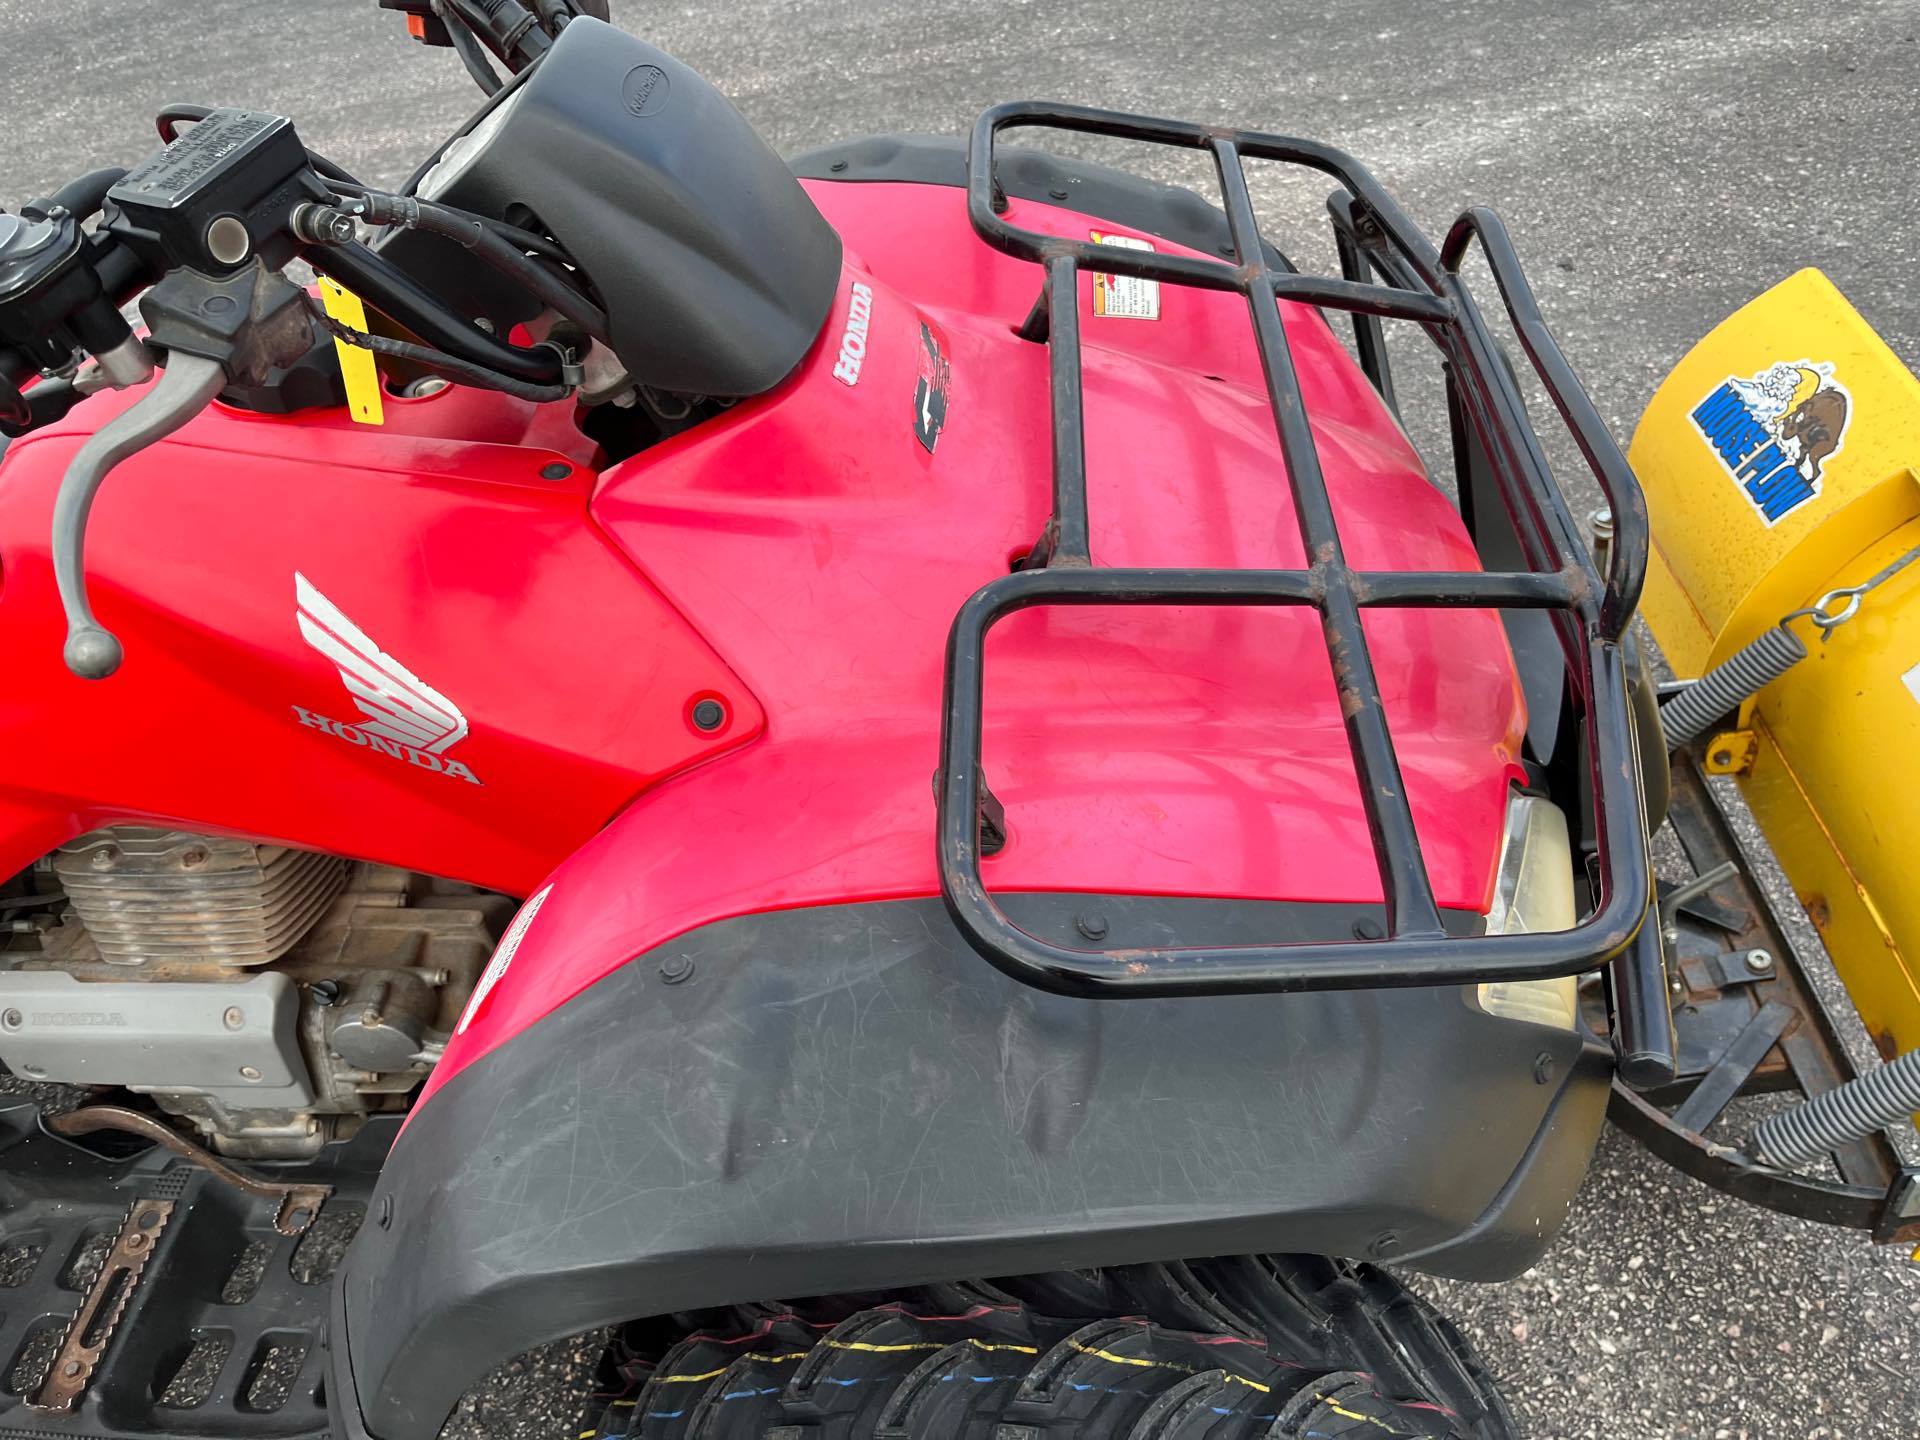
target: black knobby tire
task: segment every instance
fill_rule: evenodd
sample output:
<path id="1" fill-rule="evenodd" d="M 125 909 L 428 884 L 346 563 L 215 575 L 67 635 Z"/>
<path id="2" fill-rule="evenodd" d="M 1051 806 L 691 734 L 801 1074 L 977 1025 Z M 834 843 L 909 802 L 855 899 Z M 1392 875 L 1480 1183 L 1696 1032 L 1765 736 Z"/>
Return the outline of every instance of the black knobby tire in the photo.
<path id="1" fill-rule="evenodd" d="M 613 1347 L 587 1435 L 659 1440 L 1394 1440 L 1515 1440 L 1519 1430 L 1484 1367 L 1454 1325 L 1375 1267 L 1313 1257 L 1268 1255 L 1063 1273 L 737 1307 L 629 1325 Z"/>

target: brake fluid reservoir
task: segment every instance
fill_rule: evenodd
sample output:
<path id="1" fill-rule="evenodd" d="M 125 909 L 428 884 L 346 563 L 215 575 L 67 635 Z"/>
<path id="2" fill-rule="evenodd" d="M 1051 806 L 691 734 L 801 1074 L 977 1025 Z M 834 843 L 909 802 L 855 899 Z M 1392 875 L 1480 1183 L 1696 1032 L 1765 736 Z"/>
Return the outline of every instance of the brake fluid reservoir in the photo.
<path id="1" fill-rule="evenodd" d="M 1816 605 L 1828 592 L 1860 584 L 1920 544 L 1920 384 L 1823 274 L 1808 268 L 1732 314 L 1681 360 L 1655 394 L 1635 434 L 1629 455 L 1648 497 L 1653 544 L 1643 610 L 1676 675 L 1697 677 L 1794 611 Z M 1823 633 L 1804 619 L 1793 623 L 1810 656 L 1763 689 L 1722 734 L 1699 742 L 1706 769 L 1739 776 L 1740 786 L 1884 1054 L 1920 1046 L 1920 887 L 1911 883 L 1912 858 L 1920 852 L 1920 565 L 1915 563 L 1863 596 L 1855 616 Z"/>

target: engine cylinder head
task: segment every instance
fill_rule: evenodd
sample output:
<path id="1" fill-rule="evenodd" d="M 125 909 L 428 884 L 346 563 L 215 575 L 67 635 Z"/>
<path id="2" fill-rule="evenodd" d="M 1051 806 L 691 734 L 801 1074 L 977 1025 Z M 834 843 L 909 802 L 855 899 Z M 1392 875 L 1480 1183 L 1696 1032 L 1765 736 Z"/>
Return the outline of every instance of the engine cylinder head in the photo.
<path id="1" fill-rule="evenodd" d="M 339 857 L 239 840 L 145 827 L 119 826 L 89 833 L 54 852 L 53 868 L 102 960 L 132 967 L 167 962 L 252 966 L 268 963 L 285 954 L 312 926 L 347 884 L 349 862 Z"/>

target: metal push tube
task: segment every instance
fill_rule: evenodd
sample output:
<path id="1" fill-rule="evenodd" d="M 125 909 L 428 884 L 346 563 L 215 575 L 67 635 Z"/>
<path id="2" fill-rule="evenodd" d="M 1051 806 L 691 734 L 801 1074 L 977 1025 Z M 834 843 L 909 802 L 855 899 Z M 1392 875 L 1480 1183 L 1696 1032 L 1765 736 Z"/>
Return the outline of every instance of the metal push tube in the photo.
<path id="1" fill-rule="evenodd" d="M 1647 916 L 1651 891 L 1620 636 L 1637 598 L 1646 549 L 1645 511 L 1630 473 L 1540 319 L 1510 246 L 1491 215 L 1467 216 L 1437 253 L 1365 170 L 1338 151 L 1301 140 L 1030 102 L 998 107 L 981 116 L 969 143 L 968 206 L 973 226 L 987 244 L 1045 267 L 1045 283 L 1021 333 L 1049 344 L 1054 437 L 1053 514 L 1026 570 L 991 581 L 961 608 L 949 636 L 937 829 L 943 898 L 973 948 L 1012 978 L 1075 996 L 1208 995 L 1555 978 L 1586 972 L 1628 954 Z M 1306 605 L 1319 611 L 1386 903 L 1386 940 L 1104 951 L 1060 947 L 1019 930 L 987 891 L 979 866 L 985 634 L 1002 616 L 1038 605 Z M 1554 612 L 1586 725 L 1601 877 L 1599 904 L 1583 924 L 1559 934 L 1447 938 L 1432 891 L 1360 619 L 1364 607 L 1539 608 Z M 1109 569 L 1092 566 L 1088 538 L 1077 280 L 1080 268 L 1245 296 L 1308 564 L 1304 570 Z M 1360 573 L 1348 568 L 1277 302 L 1283 299 L 1422 324 L 1454 367 L 1473 427 L 1485 438 L 1530 569 L 1522 572 Z M 1208 150 L 1220 175 L 1235 262 L 1106 247 L 1017 228 L 993 211 L 993 137 L 1015 124 L 1059 128 Z M 1385 244 L 1366 255 L 1398 284 L 1284 274 L 1268 266 L 1241 161 L 1247 155 L 1309 166 L 1335 176 L 1379 227 Z M 1455 270 L 1469 237 L 1480 236 L 1528 355 L 1625 524 L 1604 587 L 1526 420 L 1520 397 Z M 1628 985 L 1628 1025 L 1644 1033 L 1646 986 Z"/>

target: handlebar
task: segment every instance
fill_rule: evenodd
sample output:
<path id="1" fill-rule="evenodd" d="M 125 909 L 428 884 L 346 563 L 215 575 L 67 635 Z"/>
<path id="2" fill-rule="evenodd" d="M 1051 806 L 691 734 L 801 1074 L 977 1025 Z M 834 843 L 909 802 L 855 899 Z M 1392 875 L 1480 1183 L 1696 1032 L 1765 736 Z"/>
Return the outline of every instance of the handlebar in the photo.
<path id="1" fill-rule="evenodd" d="M 15 434 L 54 421 L 95 390 L 143 383 L 163 363 L 160 382 L 84 441 L 63 478 L 54 507 L 52 546 L 57 588 L 67 615 L 66 664 L 75 675 L 95 680 L 115 673 L 124 650 L 91 610 L 84 580 L 85 527 L 99 488 L 116 465 L 184 425 L 227 387 L 254 385 L 308 353 L 318 335 L 307 296 L 278 272 L 297 255 L 350 289 L 424 345 L 320 322 L 344 340 L 405 358 L 461 381 L 544 401 L 569 394 L 581 383 L 581 356 L 566 337 L 608 338 L 605 313 L 571 282 L 563 249 L 496 220 L 368 189 L 304 146 L 284 117 L 179 104 L 162 113 L 163 149 L 130 171 L 108 167 L 78 177 L 11 217 L 0 211 L 0 433 Z M 522 347 L 484 330 L 416 278 L 357 241 L 357 217 L 451 235 L 568 322 L 543 344 Z M 382 0 L 422 19 L 415 33 L 449 30 L 492 51 L 518 78 L 535 64 L 574 15 L 606 13 L 602 0 Z M 141 292 L 149 339 L 134 336 L 120 310 Z M 107 218 L 89 233 L 81 224 L 104 210 Z"/>

